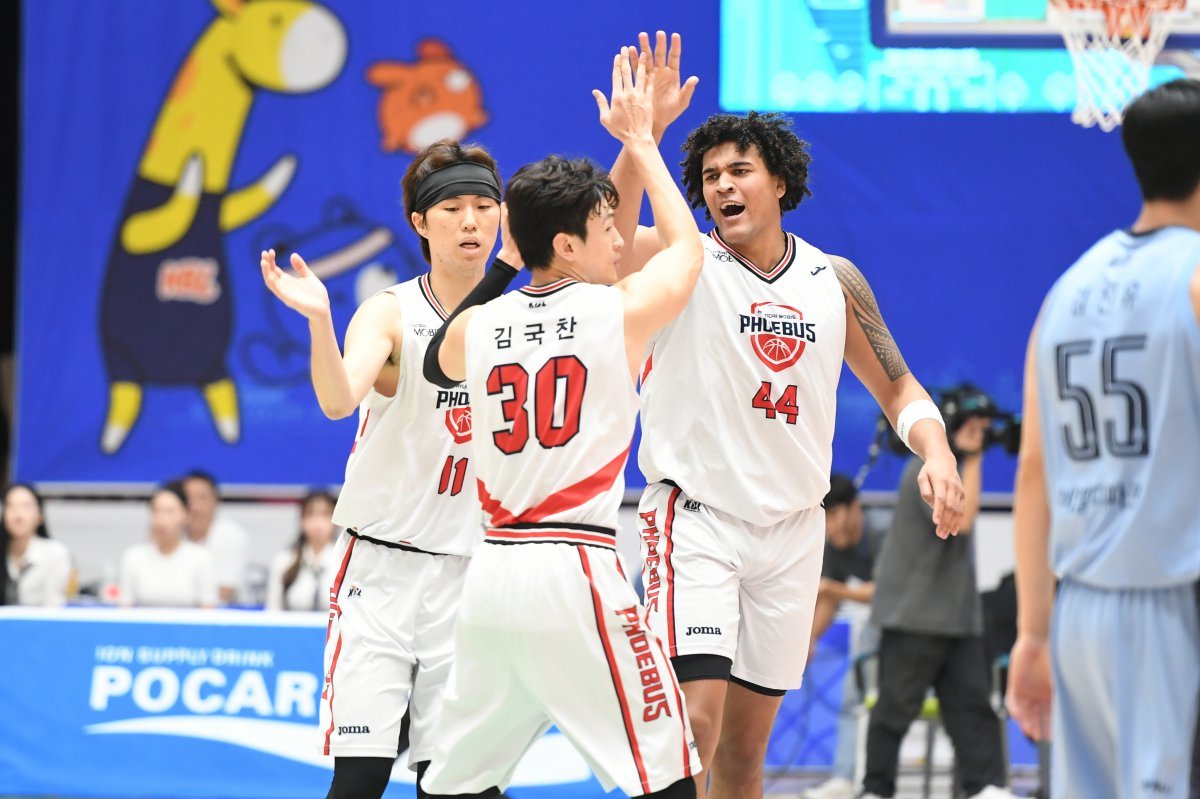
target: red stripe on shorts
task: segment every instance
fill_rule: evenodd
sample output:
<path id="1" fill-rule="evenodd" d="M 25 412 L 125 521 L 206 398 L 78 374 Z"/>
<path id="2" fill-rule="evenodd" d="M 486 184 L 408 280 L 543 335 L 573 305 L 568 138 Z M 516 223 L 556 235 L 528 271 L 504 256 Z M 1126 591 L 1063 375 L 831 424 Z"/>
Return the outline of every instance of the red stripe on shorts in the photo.
<path id="1" fill-rule="evenodd" d="M 645 768 L 636 737 L 635 731 L 612 647 L 607 635 L 605 621 L 600 597 L 592 573 L 588 557 L 584 547 L 577 546 L 583 570 L 588 578 L 596 620 L 598 633 L 605 653 L 617 698 L 623 716 L 623 720 L 643 792 L 651 793 Z"/>
<path id="2" fill-rule="evenodd" d="M 340 616 L 340 608 L 337 603 L 337 599 L 344 580 L 353 550 L 358 539 L 352 536 L 348 543 L 346 552 L 340 567 L 330 588 L 330 615 L 327 629 L 326 644 L 328 644 L 329 637 L 335 616 Z M 339 635 L 331 661 L 327 681 L 328 698 L 330 717 L 330 724 L 325 734 L 324 751 L 325 756 L 330 754 L 330 742 L 334 727 L 333 709 L 334 691 L 333 677 L 340 654 L 342 642 L 341 634 L 339 628 Z"/>
<path id="3" fill-rule="evenodd" d="M 680 687 L 672 666 L 660 639 L 656 635 L 656 641 L 665 663 L 667 672 L 669 673 L 676 700 L 676 706 L 682 729 L 683 778 L 694 776 L 690 766 L 689 748 L 688 744 L 689 730 L 684 711 Z"/>
<path id="4" fill-rule="evenodd" d="M 668 645 L 670 655 L 673 659 L 677 654 L 675 623 L 675 606 L 674 573 L 671 558 L 673 550 L 672 532 L 676 501 L 681 493 L 681 488 L 675 487 L 669 496 L 663 534 L 665 543 L 663 557 L 666 586 L 666 605 Z"/>

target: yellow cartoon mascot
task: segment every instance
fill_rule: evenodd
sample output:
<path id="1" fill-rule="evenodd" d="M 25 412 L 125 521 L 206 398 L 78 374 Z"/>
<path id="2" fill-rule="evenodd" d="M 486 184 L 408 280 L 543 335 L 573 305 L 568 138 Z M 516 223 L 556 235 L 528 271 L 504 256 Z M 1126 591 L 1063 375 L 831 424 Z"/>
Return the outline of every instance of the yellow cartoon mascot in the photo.
<path id="1" fill-rule="evenodd" d="M 233 444 L 241 438 L 237 391 L 225 361 L 232 333 L 232 302 L 224 249 L 224 234 L 262 215 L 288 186 L 297 165 L 294 155 L 283 155 L 251 185 L 230 190 L 229 179 L 247 117 L 258 88 L 294 94 L 316 91 L 332 82 L 342 70 L 347 48 L 344 27 L 330 11 L 308 0 L 212 0 L 219 16 L 199 37 L 175 78 L 154 125 L 127 198 L 107 264 L 100 315 L 102 344 L 109 380 L 109 405 L 100 445 L 105 454 L 119 450 L 140 415 L 144 385 L 195 386 L 202 392 L 220 438 Z"/>

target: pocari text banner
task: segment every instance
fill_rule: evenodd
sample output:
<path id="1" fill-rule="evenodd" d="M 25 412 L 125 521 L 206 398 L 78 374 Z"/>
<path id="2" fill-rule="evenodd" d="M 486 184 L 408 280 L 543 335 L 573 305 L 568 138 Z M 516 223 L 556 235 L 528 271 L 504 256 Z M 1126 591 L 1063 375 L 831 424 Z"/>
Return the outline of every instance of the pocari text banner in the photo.
<path id="1" fill-rule="evenodd" d="M 265 614 L 222 611 L 85 610 L 45 611 L 0 607 L 0 632 L 6 645 L 0 649 L 0 708 L 0 791 L 6 794 L 178 799 L 292 799 L 325 795 L 332 775 L 332 758 L 322 755 L 318 725 L 325 618 L 319 614 Z M 512 797 L 584 799 L 606 795 L 584 762 L 562 735 L 552 731 L 533 746 L 516 771 Z M 387 796 L 393 799 L 416 796 L 404 755 L 397 763 Z"/>

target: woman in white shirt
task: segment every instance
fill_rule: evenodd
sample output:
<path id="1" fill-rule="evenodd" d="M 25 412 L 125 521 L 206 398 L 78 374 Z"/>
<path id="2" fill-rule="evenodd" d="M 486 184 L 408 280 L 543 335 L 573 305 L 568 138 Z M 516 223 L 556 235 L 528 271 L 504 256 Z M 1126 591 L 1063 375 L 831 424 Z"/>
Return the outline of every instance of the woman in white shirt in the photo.
<path id="1" fill-rule="evenodd" d="M 31 486 L 19 483 L 8 486 L 3 498 L 3 523 L 0 527 L 0 550 L 6 555 L 6 570 L 0 590 L 0 604 L 55 607 L 65 605 L 72 572 L 71 556 L 65 545 L 49 538 L 44 521 L 42 497 Z"/>
<path id="2" fill-rule="evenodd" d="M 329 590 L 336 567 L 334 540 L 337 530 L 332 520 L 335 498 L 326 491 L 311 491 L 303 500 L 301 507 L 301 531 L 295 545 L 274 557 L 269 572 L 267 610 L 325 610 L 329 602 Z"/>
<path id="3" fill-rule="evenodd" d="M 176 481 L 158 488 L 150 497 L 151 522 L 149 542 L 133 546 L 122 555 L 120 571 L 120 605 L 128 607 L 215 607 L 217 599 L 216 577 L 212 557 L 206 548 L 188 541 L 186 537 L 187 501 L 182 485 Z"/>

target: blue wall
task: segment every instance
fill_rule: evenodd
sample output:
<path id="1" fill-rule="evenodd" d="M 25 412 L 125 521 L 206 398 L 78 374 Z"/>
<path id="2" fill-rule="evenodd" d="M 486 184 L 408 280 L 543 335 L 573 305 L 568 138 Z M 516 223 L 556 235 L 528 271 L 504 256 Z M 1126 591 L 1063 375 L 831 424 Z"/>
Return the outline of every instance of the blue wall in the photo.
<path id="1" fill-rule="evenodd" d="M 306 485 L 339 482 L 355 423 L 323 420 L 306 380 L 306 326 L 266 294 L 257 267 L 257 251 L 280 235 L 312 233 L 310 249 L 333 248 L 350 232 L 323 223 L 331 199 L 343 196 L 372 225 L 387 225 L 399 238 L 375 260 L 403 280 L 421 266 L 416 242 L 399 213 L 398 182 L 410 156 L 382 151 L 376 113 L 379 92 L 363 76 L 378 61 L 415 62 L 419 40 L 441 38 L 478 81 L 488 121 L 470 134 L 493 149 L 505 174 L 553 150 L 611 161 L 617 146 L 598 125 L 590 89 L 605 86 L 613 51 L 643 29 L 672 28 L 685 36 L 685 70 L 702 78 L 691 108 L 666 136 L 665 151 L 674 154 L 687 131 L 718 108 L 718 54 L 754 62 L 753 49 L 720 42 L 718 0 L 656 2 L 472 4 L 449 14 L 444 4 L 332 0 L 325 5 L 342 20 L 349 44 L 346 65 L 329 87 L 308 95 L 257 94 L 234 165 L 231 187 L 252 182 L 283 154 L 294 154 L 299 167 L 287 191 L 265 214 L 221 239 L 233 304 L 233 335 L 226 362 L 240 395 L 241 437 L 234 445 L 219 440 L 198 390 L 147 387 L 138 423 L 119 451 L 105 455 L 99 448 L 108 388 L 99 331 L 100 291 L 121 211 L 159 108 L 191 45 L 216 14 L 206 0 L 43 1 L 25 4 L 19 348 L 19 420 L 16 474 L 20 479 L 60 483 L 155 482 L 197 464 L 229 483 Z M 796 130 L 813 145 L 812 195 L 784 224 L 822 249 L 851 258 L 867 276 L 912 370 L 929 386 L 970 379 L 992 392 L 1004 407 L 1017 408 L 1024 344 L 1042 296 L 1055 277 L 1092 241 L 1136 215 L 1136 190 L 1116 136 L 1075 127 L 1066 114 L 859 114 L 797 114 Z M 878 409 L 849 372 L 841 386 L 834 468 L 852 472 L 863 462 Z M 340 331 L 355 307 L 355 272 L 328 281 Z M 985 489 L 1011 489 L 1012 459 L 993 453 L 986 464 Z M 867 488 L 893 488 L 899 466 L 885 463 L 867 482 Z M 631 465 L 630 484 L 642 482 Z"/>

